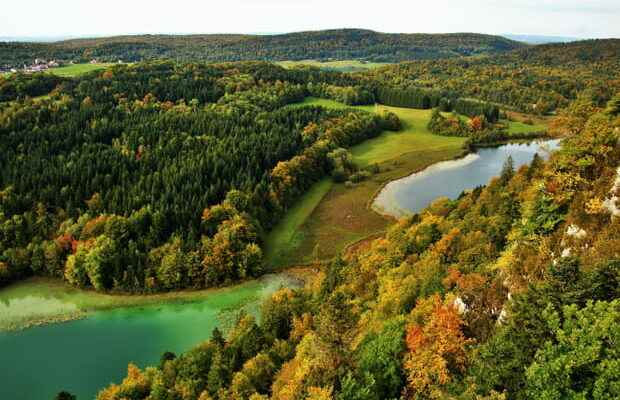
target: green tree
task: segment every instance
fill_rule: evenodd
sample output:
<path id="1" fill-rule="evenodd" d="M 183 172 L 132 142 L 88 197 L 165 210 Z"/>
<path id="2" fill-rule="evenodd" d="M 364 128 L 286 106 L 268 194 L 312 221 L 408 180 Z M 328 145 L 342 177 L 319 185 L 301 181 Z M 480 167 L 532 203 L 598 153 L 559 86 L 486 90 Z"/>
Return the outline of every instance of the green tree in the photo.
<path id="1" fill-rule="evenodd" d="M 527 394 L 532 398 L 555 400 L 566 399 L 593 399 L 598 400 L 620 398 L 620 300 L 609 302 L 588 302 L 587 306 L 581 309 L 575 305 L 565 306 L 561 313 L 549 307 L 543 314 L 544 319 L 552 333 L 552 337 L 536 354 L 534 362 L 528 367 L 526 374 Z"/>
<path id="2" fill-rule="evenodd" d="M 614 96 L 607 104 L 606 113 L 607 113 L 614 116 L 620 114 L 620 93 Z"/>
<path id="3" fill-rule="evenodd" d="M 515 172 L 514 167 L 514 162 L 512 156 L 509 155 L 503 165 L 500 176 L 500 181 L 503 185 L 507 184 L 514 175 Z"/>
<path id="4" fill-rule="evenodd" d="M 357 356 L 358 372 L 365 382 L 375 382 L 369 390 L 373 396 L 366 398 L 384 399 L 397 398 L 403 389 L 405 381 L 402 365 L 402 359 L 406 349 L 405 342 L 405 321 L 401 319 L 387 323 L 379 334 L 370 334 L 361 345 Z"/>

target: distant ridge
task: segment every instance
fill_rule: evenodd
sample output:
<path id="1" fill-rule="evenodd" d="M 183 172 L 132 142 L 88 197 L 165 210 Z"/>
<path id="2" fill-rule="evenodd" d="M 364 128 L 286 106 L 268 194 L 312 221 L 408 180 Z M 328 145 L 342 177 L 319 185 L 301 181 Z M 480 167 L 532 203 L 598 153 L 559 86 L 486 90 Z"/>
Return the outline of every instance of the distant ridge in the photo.
<path id="1" fill-rule="evenodd" d="M 35 58 L 45 58 L 66 61 L 86 61 L 95 58 L 101 61 L 136 61 L 152 59 L 171 59 L 187 61 L 296 60 L 312 59 L 323 60 L 335 59 L 339 60 L 356 59 L 372 61 L 395 62 L 409 60 L 450 58 L 463 56 L 500 54 L 525 47 L 525 44 L 499 36 L 470 33 L 426 34 L 397 34 L 358 29 L 338 29 L 269 35 L 227 34 L 192 35 L 145 35 L 63 40 L 52 43 L 0 43 L 0 60 L 6 66 L 24 64 Z"/>
<path id="2" fill-rule="evenodd" d="M 616 75 L 620 68 L 620 39 L 589 39 L 565 43 L 553 43 L 527 47 L 498 57 L 501 60 L 511 59 L 515 61 L 521 60 L 526 61 L 531 64 L 548 65 L 561 65 L 565 66 L 578 64 L 583 65 L 588 65 L 595 62 L 604 62 L 606 66 L 613 65 L 611 74 L 615 68 Z"/>

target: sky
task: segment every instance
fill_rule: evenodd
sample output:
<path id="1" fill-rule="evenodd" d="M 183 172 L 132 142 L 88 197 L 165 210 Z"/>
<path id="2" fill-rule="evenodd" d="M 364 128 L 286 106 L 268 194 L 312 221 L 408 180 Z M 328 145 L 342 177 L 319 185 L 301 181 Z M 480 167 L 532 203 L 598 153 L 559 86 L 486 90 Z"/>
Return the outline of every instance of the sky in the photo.
<path id="1" fill-rule="evenodd" d="M 414 33 L 475 32 L 493 34 L 505 33 L 566 36 L 586 38 L 620 38 L 620 0 L 373 0 L 172 0 L 108 0 L 101 2 L 82 0 L 4 0 L 0 10 L 0 37 L 88 36 L 154 33 L 276 33 L 337 28 L 363 28 L 386 32 Z"/>

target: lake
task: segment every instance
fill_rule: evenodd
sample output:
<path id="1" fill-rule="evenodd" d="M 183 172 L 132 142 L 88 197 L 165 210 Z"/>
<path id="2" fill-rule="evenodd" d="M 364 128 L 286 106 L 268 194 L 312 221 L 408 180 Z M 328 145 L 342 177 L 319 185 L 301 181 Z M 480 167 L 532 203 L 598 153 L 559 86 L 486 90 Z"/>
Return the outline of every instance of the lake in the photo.
<path id="1" fill-rule="evenodd" d="M 77 395 L 79 400 L 92 400 L 98 391 L 112 382 L 120 382 L 126 374 L 126 366 L 130 361 L 141 367 L 158 364 L 161 353 L 169 350 L 178 354 L 207 339 L 215 326 L 230 326 L 241 309 L 258 316 L 259 305 L 268 296 L 282 286 L 293 287 L 299 283 L 293 277 L 284 274 L 270 276 L 216 292 L 192 303 L 164 303 L 135 307 L 124 307 L 86 313 L 87 318 L 58 324 L 53 324 L 12 332 L 0 332 L 0 353 L 4 359 L 12 362 L 0 365 L 0 399 L 23 400 L 52 399 L 57 392 L 65 390 Z M 437 163 L 422 171 L 392 182 L 385 186 L 373 202 L 373 208 L 397 217 L 421 211 L 438 197 L 456 198 L 464 190 L 485 184 L 494 176 L 499 174 L 508 156 L 512 156 L 515 168 L 531 162 L 535 153 L 547 158 L 549 151 L 558 148 L 558 139 L 520 144 L 509 144 L 493 148 L 483 148 L 461 159 Z M 80 302 L 70 300 L 91 301 L 96 294 L 74 293 L 68 298 L 45 294 L 41 287 L 29 289 L 0 292 L 0 328 L 3 320 L 13 323 L 23 314 L 31 312 L 70 313 L 80 310 Z M 94 301 L 110 301 L 103 297 Z"/>
<path id="2" fill-rule="evenodd" d="M 178 354 L 209 338 L 212 331 L 216 326 L 230 327 L 241 309 L 258 316 L 260 305 L 265 298 L 281 287 L 299 286 L 299 280 L 286 274 L 271 275 L 233 287 L 214 291 L 212 295 L 190 303 L 168 303 L 134 307 L 118 308 L 104 311 L 88 312 L 86 318 L 69 322 L 45 325 L 12 332 L 0 332 L 0 352 L 3 360 L 11 360 L 0 364 L 0 399 L 23 400 L 51 400 L 60 390 L 67 390 L 82 400 L 94 399 L 98 391 L 113 382 L 120 382 L 126 374 L 127 363 L 132 362 L 141 367 L 158 364 L 160 355 L 167 350 Z M 10 315 L 12 308 L 35 304 L 39 301 L 44 304 L 61 301 L 47 296 L 38 298 L 36 293 L 21 293 L 13 298 L 0 298 L 0 320 L 4 315 Z M 65 307 L 72 308 L 68 302 Z"/>
<path id="3" fill-rule="evenodd" d="M 545 140 L 526 143 L 513 143 L 491 148 L 482 148 L 460 159 L 436 163 L 421 171 L 391 182 L 386 185 L 376 197 L 373 203 L 373 208 L 379 212 L 399 218 L 422 210 L 439 197 L 447 197 L 455 200 L 465 190 L 487 184 L 492 177 L 499 175 L 508 155 L 513 158 L 515 169 L 525 164 L 529 164 L 536 153 L 545 158 L 549 157 L 549 152 L 559 147 L 559 140 Z"/>

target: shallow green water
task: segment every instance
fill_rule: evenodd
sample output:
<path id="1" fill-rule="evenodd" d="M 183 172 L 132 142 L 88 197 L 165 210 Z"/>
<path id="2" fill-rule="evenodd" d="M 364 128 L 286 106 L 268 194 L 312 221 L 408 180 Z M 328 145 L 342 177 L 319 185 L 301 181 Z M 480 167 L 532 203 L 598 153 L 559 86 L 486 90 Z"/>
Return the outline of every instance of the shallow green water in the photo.
<path id="1" fill-rule="evenodd" d="M 165 351 L 182 352 L 207 339 L 215 326 L 228 327 L 242 309 L 257 316 L 261 301 L 282 286 L 296 286 L 296 280 L 286 275 L 272 275 L 228 289 L 218 291 L 201 300 L 187 304 L 165 304 L 115 309 L 89 313 L 87 318 L 69 322 L 36 327 L 14 332 L 0 332 L 0 355 L 5 362 L 0 363 L 0 400 L 39 400 L 52 399 L 57 392 L 65 390 L 77 395 L 79 400 L 93 399 L 98 391 L 112 382 L 118 382 L 125 376 L 127 363 L 132 362 L 142 367 L 158 363 L 160 355 Z M 48 297 L 38 299 L 35 294 L 22 295 L 13 299 L 2 298 L 3 311 L 15 312 L 15 307 L 27 307 L 31 304 L 58 302 Z M 61 307 L 72 307 L 64 302 Z"/>

